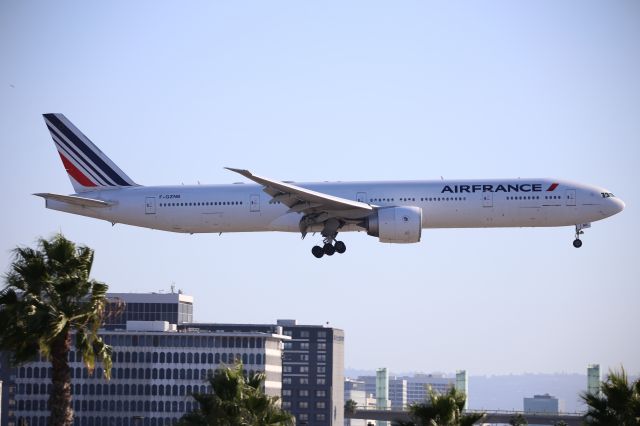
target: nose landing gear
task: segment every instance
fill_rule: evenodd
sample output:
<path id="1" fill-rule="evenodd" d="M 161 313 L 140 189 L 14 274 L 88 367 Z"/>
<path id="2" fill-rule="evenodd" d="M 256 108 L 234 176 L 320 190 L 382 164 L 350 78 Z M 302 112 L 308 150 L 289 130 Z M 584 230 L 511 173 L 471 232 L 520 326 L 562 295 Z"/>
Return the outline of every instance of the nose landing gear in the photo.
<path id="1" fill-rule="evenodd" d="M 573 241 L 573 245 L 575 248 L 579 248 L 582 246 L 582 242 L 580 238 L 580 236 L 584 233 L 583 229 L 590 228 L 592 224 L 588 223 L 585 223 L 587 224 L 576 224 L 575 227 L 576 230 L 575 235 L 575 240 Z"/>

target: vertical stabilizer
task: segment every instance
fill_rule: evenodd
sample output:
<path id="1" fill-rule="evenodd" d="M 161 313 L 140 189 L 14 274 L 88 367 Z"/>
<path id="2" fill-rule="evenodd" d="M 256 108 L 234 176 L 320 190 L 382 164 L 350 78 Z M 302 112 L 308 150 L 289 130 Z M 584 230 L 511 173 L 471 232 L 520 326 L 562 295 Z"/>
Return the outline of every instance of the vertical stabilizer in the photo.
<path id="1" fill-rule="evenodd" d="M 56 113 L 42 114 L 45 121 L 76 193 L 101 189 L 139 186 L 129 177 L 62 114 Z"/>

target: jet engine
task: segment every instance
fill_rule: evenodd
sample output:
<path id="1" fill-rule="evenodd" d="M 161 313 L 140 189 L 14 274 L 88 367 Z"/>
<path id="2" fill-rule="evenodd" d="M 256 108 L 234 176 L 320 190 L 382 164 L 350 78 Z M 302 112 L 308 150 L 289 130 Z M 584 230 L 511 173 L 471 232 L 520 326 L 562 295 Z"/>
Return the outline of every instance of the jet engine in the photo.
<path id="1" fill-rule="evenodd" d="M 376 212 L 367 218 L 366 223 L 366 227 L 368 235 L 379 237 L 379 242 L 390 243 L 415 243 L 419 242 L 421 238 L 422 222 L 422 208 L 411 206 L 400 206 L 398 207 L 388 207 L 378 208 Z"/>

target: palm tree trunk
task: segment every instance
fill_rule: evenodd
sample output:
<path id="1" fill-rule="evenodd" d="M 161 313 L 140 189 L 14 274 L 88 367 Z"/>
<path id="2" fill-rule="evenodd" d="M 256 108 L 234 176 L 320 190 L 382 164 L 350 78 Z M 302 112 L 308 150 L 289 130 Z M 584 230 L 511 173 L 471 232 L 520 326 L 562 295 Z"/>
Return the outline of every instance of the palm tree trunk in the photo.
<path id="1" fill-rule="evenodd" d="M 50 422 L 50 426 L 73 426 L 73 412 L 71 404 L 71 379 L 70 370 L 67 359 L 70 348 L 70 335 L 68 330 L 62 333 L 52 342 L 51 349 L 52 377 L 52 391 L 49 399 L 51 412 Z"/>

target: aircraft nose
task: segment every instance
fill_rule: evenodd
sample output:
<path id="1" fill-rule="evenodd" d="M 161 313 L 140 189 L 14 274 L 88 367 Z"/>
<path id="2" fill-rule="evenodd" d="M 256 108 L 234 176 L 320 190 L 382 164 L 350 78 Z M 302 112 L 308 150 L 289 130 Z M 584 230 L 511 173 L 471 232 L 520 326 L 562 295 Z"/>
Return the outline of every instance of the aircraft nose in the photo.
<path id="1" fill-rule="evenodd" d="M 620 199 L 616 198 L 612 200 L 614 203 L 614 214 L 620 213 L 626 206 L 624 202 Z"/>

